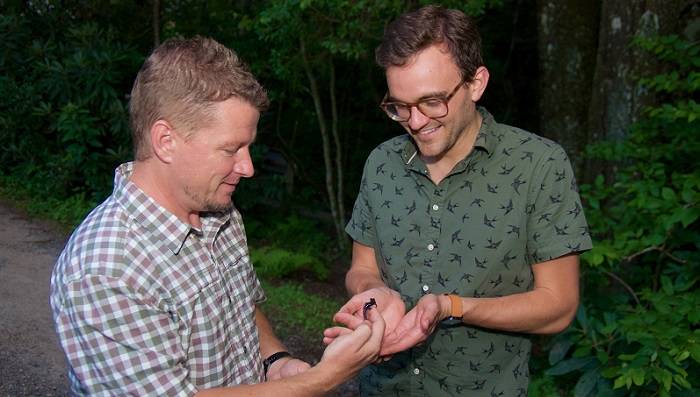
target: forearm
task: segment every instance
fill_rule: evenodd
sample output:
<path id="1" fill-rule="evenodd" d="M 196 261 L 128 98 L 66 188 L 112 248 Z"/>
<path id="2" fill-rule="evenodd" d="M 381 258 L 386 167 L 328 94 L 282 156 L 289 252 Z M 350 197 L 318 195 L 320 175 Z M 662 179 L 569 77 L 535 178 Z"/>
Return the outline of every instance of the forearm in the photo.
<path id="1" fill-rule="evenodd" d="M 342 374 L 336 374 L 332 368 L 326 368 L 326 363 L 320 363 L 316 366 L 293 376 L 252 385 L 239 385 L 234 387 L 210 389 L 201 391 L 196 395 L 202 397 L 249 396 L 268 395 L 307 396 L 311 397 L 324 395 L 341 383 L 346 380 Z M 264 359 L 275 353 L 288 350 L 276 336 L 266 317 L 260 309 L 256 307 L 255 320 L 259 335 L 261 359 Z M 291 358 L 282 358 L 274 363 L 269 369 L 271 373 Z"/>
<path id="2" fill-rule="evenodd" d="M 260 340 L 260 352 L 263 360 L 273 354 L 280 351 L 288 351 L 284 345 L 275 335 L 270 324 L 266 317 L 260 309 L 256 308 L 255 314 L 256 326 L 257 326 Z"/>
<path id="3" fill-rule="evenodd" d="M 461 303 L 462 308 L 461 312 L 462 322 L 471 325 L 503 332 L 532 333 L 550 334 L 559 332 L 567 327 L 575 311 L 576 304 L 572 302 L 564 302 L 552 301 L 556 297 L 540 288 L 526 293 L 494 298 L 463 298 L 454 302 L 455 306 Z M 440 323 L 449 316 L 459 317 L 459 305 L 453 310 L 453 300 L 445 295 L 426 294 L 420 299 L 415 307 L 404 316 L 392 332 L 385 338 L 381 353 L 383 355 L 389 355 L 408 349 L 421 343 L 432 334 Z M 570 307 L 575 308 L 570 313 Z"/>
<path id="4" fill-rule="evenodd" d="M 558 333 L 566 329 L 571 322 L 576 312 L 577 304 L 557 301 L 555 296 L 548 291 L 540 290 L 536 290 L 525 293 L 495 298 L 462 298 L 463 306 L 463 323 L 502 331 L 541 334 L 551 334 Z"/>
<path id="5" fill-rule="evenodd" d="M 320 363 L 307 371 L 289 378 L 285 378 L 267 382 L 251 385 L 239 385 L 234 387 L 203 390 L 196 394 L 197 397 L 230 397 L 270 395 L 271 396 L 283 395 L 289 397 L 310 397 L 323 396 L 327 394 L 334 388 L 350 378 L 348 375 L 332 371 Z"/>
<path id="6" fill-rule="evenodd" d="M 472 325 L 504 331 L 546 334 L 558 333 L 566 329 L 573 319 L 577 311 L 579 298 L 578 261 L 578 255 L 570 255 L 532 266 L 535 279 L 533 291 L 501 297 L 487 298 L 462 298 L 463 308 L 463 322 Z"/>
<path id="7" fill-rule="evenodd" d="M 346 276 L 346 287 L 351 296 L 375 288 L 387 288 L 380 275 L 378 265 L 376 261 L 374 249 L 356 242 L 353 242 L 352 262 L 351 267 Z"/>
<path id="8" fill-rule="evenodd" d="M 377 359 L 385 329 L 385 323 L 378 311 L 370 311 L 368 319 L 361 324 L 352 332 L 345 332 L 339 336 L 326 348 L 320 362 L 315 366 L 291 376 L 252 385 L 241 385 L 233 387 L 207 390 L 197 393 L 198 397 L 251 396 L 267 395 L 274 396 L 281 395 L 291 397 L 309 397 L 324 396 L 336 387 L 354 376 L 364 367 Z"/>
<path id="9" fill-rule="evenodd" d="M 365 268 L 351 268 L 346 275 L 346 287 L 348 292 L 353 295 L 375 288 L 388 288 L 382 280 L 378 273 L 369 270 Z"/>

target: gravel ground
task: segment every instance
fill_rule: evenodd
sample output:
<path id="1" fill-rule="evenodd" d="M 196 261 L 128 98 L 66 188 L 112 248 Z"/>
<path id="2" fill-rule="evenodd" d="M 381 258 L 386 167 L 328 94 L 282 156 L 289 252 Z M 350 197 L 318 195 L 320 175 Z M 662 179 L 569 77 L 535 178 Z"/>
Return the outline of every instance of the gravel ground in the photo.
<path id="1" fill-rule="evenodd" d="M 0 396 L 67 396 L 69 389 L 67 377 L 67 365 L 56 334 L 53 330 L 53 322 L 48 302 L 50 274 L 54 263 L 65 242 L 65 238 L 48 223 L 32 220 L 16 212 L 4 202 L 0 202 L 0 218 L 5 220 L 0 227 Z"/>
<path id="2" fill-rule="evenodd" d="M 0 218 L 6 220 L 0 227 L 0 397 L 31 396 L 69 396 L 67 373 L 67 365 L 56 334 L 48 301 L 50 274 L 54 264 L 69 235 L 60 232 L 51 223 L 29 218 L 4 201 L 0 201 Z M 323 349 L 322 345 L 293 336 L 283 341 L 294 355 L 314 365 L 320 359 Z M 330 396 L 337 397 L 357 397 L 357 380 L 353 379 L 337 388 Z M 336 290 L 343 287 L 337 285 L 327 285 L 325 289 Z M 338 277 L 328 277 L 334 281 Z"/>

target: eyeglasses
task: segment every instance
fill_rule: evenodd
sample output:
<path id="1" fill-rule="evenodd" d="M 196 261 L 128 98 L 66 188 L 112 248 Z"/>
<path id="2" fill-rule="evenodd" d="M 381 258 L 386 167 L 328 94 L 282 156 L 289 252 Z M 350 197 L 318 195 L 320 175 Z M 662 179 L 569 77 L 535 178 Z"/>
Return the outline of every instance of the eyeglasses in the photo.
<path id="1" fill-rule="evenodd" d="M 459 89 L 466 81 L 464 78 L 453 90 L 450 94 L 445 97 L 434 97 L 426 98 L 414 103 L 408 103 L 397 101 L 386 102 L 389 95 L 388 91 L 380 105 L 380 106 L 391 119 L 398 122 L 403 122 L 409 120 L 412 108 L 415 107 L 425 116 L 431 118 L 439 118 L 448 115 L 448 102 L 452 99 Z"/>

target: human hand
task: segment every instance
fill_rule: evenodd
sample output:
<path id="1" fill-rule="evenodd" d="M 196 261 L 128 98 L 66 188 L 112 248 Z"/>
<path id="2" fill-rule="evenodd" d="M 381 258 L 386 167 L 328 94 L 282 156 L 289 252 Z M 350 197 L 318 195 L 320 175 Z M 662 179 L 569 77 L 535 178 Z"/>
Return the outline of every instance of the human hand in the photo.
<path id="1" fill-rule="evenodd" d="M 311 367 L 309 364 L 299 359 L 290 358 L 288 359 L 280 359 L 273 363 L 268 370 L 266 377 L 268 381 L 290 377 L 306 371 Z"/>
<path id="2" fill-rule="evenodd" d="M 335 369 L 339 376 L 350 378 L 366 365 L 379 360 L 379 353 L 387 325 L 378 309 L 373 306 L 367 310 L 367 320 L 362 321 L 353 329 L 338 326 L 328 329 L 324 333 L 324 343 L 328 337 L 328 346 L 324 352 L 319 365 L 328 365 Z"/>
<path id="3" fill-rule="evenodd" d="M 373 299 L 377 303 L 372 309 L 380 312 L 385 322 L 385 333 L 392 331 L 403 317 L 405 313 L 405 305 L 398 292 L 386 287 L 382 288 L 374 288 L 353 296 L 334 316 L 333 320 L 337 323 L 345 325 L 350 329 L 354 329 L 364 321 L 363 313 L 365 305 Z M 328 333 L 324 333 L 324 343 L 328 344 L 333 341 L 335 332 Z"/>
<path id="4" fill-rule="evenodd" d="M 406 350 L 419 344 L 426 340 L 436 327 L 444 318 L 439 301 L 440 297 L 432 294 L 424 295 L 418 302 L 417 305 L 404 316 L 394 329 L 385 336 L 380 354 L 382 356 L 389 356 L 402 351 Z"/>

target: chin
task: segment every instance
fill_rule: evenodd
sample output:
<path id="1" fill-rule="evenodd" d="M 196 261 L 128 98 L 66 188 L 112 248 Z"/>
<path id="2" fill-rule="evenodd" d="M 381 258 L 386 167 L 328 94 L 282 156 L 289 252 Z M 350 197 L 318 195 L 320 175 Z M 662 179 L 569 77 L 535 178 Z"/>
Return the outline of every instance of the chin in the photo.
<path id="1" fill-rule="evenodd" d="M 233 202 L 232 202 L 229 197 L 229 200 L 225 202 L 217 203 L 207 203 L 204 207 L 204 211 L 207 212 L 230 212 L 233 207 Z"/>
<path id="2" fill-rule="evenodd" d="M 441 148 L 437 148 L 430 145 L 418 145 L 418 147 L 420 155 L 429 158 L 436 158 L 443 154 L 444 152 Z"/>

